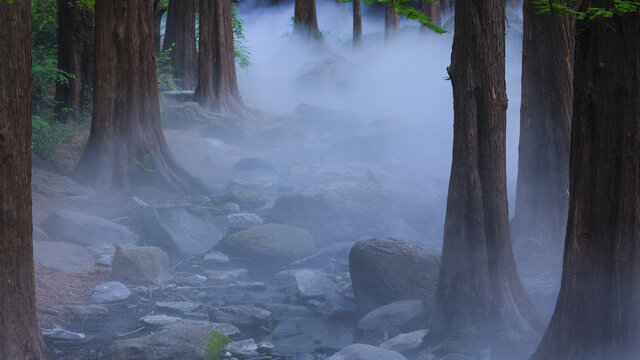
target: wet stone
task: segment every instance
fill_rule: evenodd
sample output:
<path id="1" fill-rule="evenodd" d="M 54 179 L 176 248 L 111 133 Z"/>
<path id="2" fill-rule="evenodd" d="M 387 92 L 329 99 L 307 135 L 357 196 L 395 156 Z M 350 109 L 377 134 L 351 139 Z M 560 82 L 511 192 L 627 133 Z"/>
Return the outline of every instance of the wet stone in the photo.
<path id="1" fill-rule="evenodd" d="M 167 302 L 156 302 L 156 306 L 160 309 L 176 312 L 183 313 L 190 313 L 197 309 L 201 305 L 193 302 L 181 301 L 169 301 Z"/>
<path id="2" fill-rule="evenodd" d="M 244 357 L 258 356 L 261 354 L 257 352 L 258 348 L 255 343 L 254 339 L 246 339 L 248 340 L 243 340 L 235 342 L 230 343 L 225 345 L 224 349 L 232 354 L 237 356 Z"/>
<path id="3" fill-rule="evenodd" d="M 93 303 L 98 304 L 115 303 L 113 302 L 123 301 L 127 299 L 131 296 L 131 293 L 127 287 L 123 284 L 119 282 L 110 282 L 102 284 L 95 286 L 90 298 Z"/>

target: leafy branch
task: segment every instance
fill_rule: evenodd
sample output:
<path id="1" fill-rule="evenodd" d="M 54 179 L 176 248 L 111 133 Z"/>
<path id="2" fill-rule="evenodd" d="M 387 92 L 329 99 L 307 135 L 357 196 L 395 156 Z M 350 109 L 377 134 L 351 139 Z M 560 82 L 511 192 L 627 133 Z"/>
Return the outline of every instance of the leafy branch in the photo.
<path id="1" fill-rule="evenodd" d="M 370 5 L 376 2 L 381 3 L 392 3 L 392 7 L 395 11 L 397 15 L 404 17 L 409 20 L 416 20 L 431 30 L 439 34 L 449 33 L 447 31 L 432 23 L 436 19 L 433 19 L 420 11 L 407 4 L 412 0 L 363 0 L 364 3 Z M 353 2 L 353 0 L 338 0 L 341 2 Z M 430 3 L 435 3 L 434 0 L 424 0 Z"/>
<path id="2" fill-rule="evenodd" d="M 587 11 L 580 11 L 575 9 L 569 5 L 562 3 L 558 3 L 551 0 L 533 0 L 532 2 L 537 10 L 536 14 L 552 14 L 559 15 L 566 14 L 575 15 L 578 20 L 593 20 L 599 18 L 609 18 L 626 14 L 635 13 L 640 14 L 640 2 L 635 1 L 613 0 L 613 7 L 609 8 L 590 7 L 585 10 Z"/>

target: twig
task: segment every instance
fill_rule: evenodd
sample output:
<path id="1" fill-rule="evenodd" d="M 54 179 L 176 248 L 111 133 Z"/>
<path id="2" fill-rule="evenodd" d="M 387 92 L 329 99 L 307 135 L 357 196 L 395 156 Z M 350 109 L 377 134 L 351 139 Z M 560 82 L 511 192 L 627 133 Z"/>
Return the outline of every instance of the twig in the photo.
<path id="1" fill-rule="evenodd" d="M 174 271 L 178 266 L 187 261 L 195 257 L 197 255 L 192 255 L 182 260 L 176 264 L 171 268 L 171 271 L 174 272 Z"/>
<path id="2" fill-rule="evenodd" d="M 127 333 L 123 334 L 119 334 L 118 337 L 122 337 L 127 336 L 142 330 L 146 328 L 146 326 L 144 326 L 142 327 Z"/>
<path id="3" fill-rule="evenodd" d="M 311 255 L 295 261 L 290 264 L 289 263 L 289 267 L 293 266 L 298 265 L 311 259 L 316 257 L 324 252 L 324 248 L 323 248 L 319 251 Z"/>

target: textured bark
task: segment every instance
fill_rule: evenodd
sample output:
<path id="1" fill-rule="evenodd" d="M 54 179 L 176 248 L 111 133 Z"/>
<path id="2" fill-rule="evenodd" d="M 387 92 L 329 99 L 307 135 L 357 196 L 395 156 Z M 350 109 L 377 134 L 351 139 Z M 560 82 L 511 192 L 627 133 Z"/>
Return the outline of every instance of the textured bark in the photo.
<path id="1" fill-rule="evenodd" d="M 163 49 L 172 49 L 169 55 L 171 60 L 171 65 L 175 76 L 178 80 L 178 86 L 183 89 L 194 89 L 197 85 L 197 61 L 196 38 L 195 13 L 195 0 L 173 0 L 169 2 L 167 14 L 166 28 L 163 46 Z"/>
<path id="2" fill-rule="evenodd" d="M 76 1 L 62 0 L 58 0 L 58 12 L 57 16 L 58 30 L 58 68 L 66 72 L 75 76 L 75 78 L 69 79 L 69 85 L 57 84 L 55 96 L 56 104 L 55 114 L 58 120 L 64 122 L 68 119 L 75 119 L 80 109 L 81 102 L 82 80 L 81 61 L 82 63 L 82 43 L 80 34 L 82 22 L 80 5 Z"/>
<path id="3" fill-rule="evenodd" d="M 82 46 L 81 63 L 82 79 L 82 83 L 84 87 L 83 99 L 85 102 L 84 106 L 90 102 L 93 85 L 94 67 L 94 41 L 95 19 L 95 13 L 93 8 L 91 9 L 82 9 L 81 14 L 80 38 Z"/>
<path id="4" fill-rule="evenodd" d="M 437 26 L 440 26 L 441 24 L 440 6 L 438 1 L 434 1 L 434 3 L 431 3 L 427 0 L 421 0 L 421 9 L 424 14 L 429 17 L 433 19 L 432 23 Z M 421 31 L 431 31 L 427 27 L 423 26 Z"/>
<path id="5" fill-rule="evenodd" d="M 393 8 L 393 1 L 388 1 L 385 6 L 385 42 L 389 41 L 398 35 L 399 29 L 399 22 L 400 18 L 397 14 L 396 16 L 396 12 Z"/>
<path id="6" fill-rule="evenodd" d="M 109 189 L 115 187 L 129 188 L 131 183 L 153 181 L 167 185 L 176 190 L 185 192 L 202 190 L 202 186 L 179 166 L 170 153 L 163 136 L 160 119 L 159 96 L 157 85 L 155 59 L 153 47 L 152 7 L 151 0 L 122 0 L 96 1 L 95 62 L 93 113 L 90 136 L 84 153 L 74 173 L 79 181 L 92 183 L 100 188 Z"/>
<path id="7" fill-rule="evenodd" d="M 162 50 L 161 45 L 161 23 L 163 14 L 167 10 L 162 3 L 161 0 L 154 0 L 153 5 L 153 26 L 154 48 L 155 54 L 157 54 Z M 177 1 L 183 1 L 179 0 Z"/>
<path id="8" fill-rule="evenodd" d="M 236 73 L 231 1 L 227 0 L 200 0 L 200 44 L 198 60 L 198 85 L 194 94 L 194 100 L 202 106 L 219 112 L 241 114 L 247 110 L 238 90 Z"/>
<path id="9" fill-rule="evenodd" d="M 578 22 L 576 42 L 573 119 L 571 133 L 570 186 L 569 213 L 565 245 L 561 288 L 556 308 L 546 333 L 532 360 L 600 360 L 605 359 L 626 360 L 637 359 L 640 352 L 640 189 L 640 40 L 640 14 Z M 613 0 L 584 0 L 581 5 L 583 11 L 590 7 L 613 7 Z"/>
<path id="10" fill-rule="evenodd" d="M 31 31 L 30 2 L 26 0 L 15 0 L 11 5 L 6 1 L 0 1 L 0 80 L 0 175 L 0 238 L 0 359 L 20 360 L 25 359 L 33 360 L 48 359 L 47 351 L 37 321 L 32 238 L 31 189 L 30 185 L 31 169 Z"/>
<path id="11" fill-rule="evenodd" d="M 533 342 L 544 328 L 542 317 L 526 294 L 516 269 L 509 234 L 506 182 L 505 132 L 507 102 L 505 76 L 505 5 L 503 0 L 456 0 L 455 27 L 451 66 L 448 70 L 452 81 L 454 104 L 454 133 L 453 156 L 445 222 L 443 252 L 431 333 L 442 339 L 459 339 L 465 335 L 460 331 L 474 325 L 478 330 L 478 338 L 497 338 L 501 332 L 513 332 Z"/>
<path id="12" fill-rule="evenodd" d="M 295 0 L 294 17 L 295 28 L 294 30 L 296 34 L 314 39 L 320 39 L 321 35 L 318 27 L 316 9 L 316 4 L 315 0 Z"/>
<path id="13" fill-rule="evenodd" d="M 446 15 L 450 14 L 451 10 L 450 4 L 450 0 L 440 0 L 440 11 L 441 15 Z"/>
<path id="14" fill-rule="evenodd" d="M 362 25 L 361 4 L 361 0 L 353 0 L 353 47 L 357 47 L 361 46 L 362 42 Z"/>
<path id="15" fill-rule="evenodd" d="M 575 20 L 574 16 L 536 15 L 535 6 L 529 1 L 525 1 L 523 8 L 524 22 L 523 45 L 521 115 L 518 172 L 515 213 L 511 223 L 514 246 L 518 253 L 529 254 L 541 252 L 560 263 L 568 210 L 569 188 L 569 164 L 570 132 L 573 98 L 573 73 Z"/>

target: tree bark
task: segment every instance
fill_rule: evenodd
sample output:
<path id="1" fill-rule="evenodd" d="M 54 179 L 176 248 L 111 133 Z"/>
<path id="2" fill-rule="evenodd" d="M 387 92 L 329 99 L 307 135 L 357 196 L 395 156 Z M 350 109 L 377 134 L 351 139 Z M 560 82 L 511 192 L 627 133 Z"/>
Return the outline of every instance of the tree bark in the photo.
<path id="1" fill-rule="evenodd" d="M 400 16 L 396 15 L 396 11 L 393 7 L 393 1 L 388 1 L 385 5 L 385 42 L 388 42 L 398 35 L 399 31 L 399 24 Z"/>
<path id="2" fill-rule="evenodd" d="M 171 65 L 175 77 L 179 80 L 178 85 L 183 89 L 194 89 L 197 85 L 197 61 L 196 38 L 195 13 L 195 0 L 173 0 L 169 2 L 166 25 L 163 49 L 172 49 L 169 55 L 171 60 Z"/>
<path id="3" fill-rule="evenodd" d="M 316 4 L 315 0 L 295 0 L 294 15 L 294 33 L 300 36 L 307 37 L 313 39 L 319 39 L 322 37 L 318 27 L 316 9 Z"/>
<path id="4" fill-rule="evenodd" d="M 80 30 L 80 37 L 82 45 L 81 63 L 82 77 L 82 83 L 85 91 L 82 93 L 83 109 L 84 110 L 84 106 L 88 107 L 91 103 L 94 72 L 94 41 L 95 19 L 95 11 L 93 7 L 92 9 L 82 9 L 81 14 L 82 20 Z"/>
<path id="5" fill-rule="evenodd" d="M 563 16 L 536 14 L 535 5 L 529 1 L 525 1 L 523 8 L 524 22 L 523 45 L 521 113 L 518 171 L 515 214 L 511 222 L 513 241 L 518 254 L 542 254 L 546 257 L 554 259 L 558 265 L 561 261 L 561 250 L 563 245 L 568 211 L 570 131 L 573 100 L 573 77 L 575 17 L 567 15 Z"/>
<path id="6" fill-rule="evenodd" d="M 89 140 L 75 172 L 75 178 L 82 182 L 89 182 L 100 188 L 107 189 L 118 187 L 129 188 L 131 184 L 151 181 L 155 184 L 164 184 L 178 191 L 188 192 L 204 190 L 202 185 L 179 166 L 168 149 L 161 128 L 159 102 L 154 51 L 152 7 L 151 0 L 121 0 L 103 1 L 96 1 L 95 64 L 93 115 Z"/>
<path id="7" fill-rule="evenodd" d="M 58 12 L 57 16 L 58 30 L 58 68 L 74 76 L 76 78 L 71 78 L 68 85 L 57 84 L 55 96 L 56 103 L 55 112 L 58 121 L 65 122 L 69 119 L 76 119 L 77 115 L 80 110 L 81 101 L 82 81 L 81 63 L 82 45 L 80 35 L 82 22 L 80 5 L 76 1 L 62 0 L 58 0 Z"/>
<path id="8" fill-rule="evenodd" d="M 431 22 L 436 26 L 440 26 L 441 24 L 440 6 L 438 1 L 434 1 L 434 3 L 431 3 L 427 0 L 421 0 L 421 9 L 424 14 L 428 17 L 435 19 Z M 423 25 L 422 30 L 425 31 L 432 31 Z"/>
<path id="9" fill-rule="evenodd" d="M 194 94 L 194 100 L 204 107 L 218 112 L 240 114 L 244 113 L 247 109 L 240 95 L 237 84 L 231 4 L 231 0 L 200 0 L 200 44 L 198 60 L 198 85 Z"/>
<path id="10" fill-rule="evenodd" d="M 32 235 L 31 199 L 31 95 L 31 30 L 30 2 L 26 0 L 15 0 L 10 4 L 6 1 L 0 1 L 0 84 L 0 174 L 0 259 L 0 359 L 32 360 L 48 359 L 48 354 L 37 322 Z"/>
<path id="11" fill-rule="evenodd" d="M 161 25 L 162 17 L 164 13 L 167 9 L 163 5 L 161 0 L 154 0 L 153 5 L 153 29 L 154 43 L 154 47 L 155 55 L 162 51 L 161 42 Z M 183 1 L 179 0 L 177 1 Z"/>
<path id="12" fill-rule="evenodd" d="M 509 234 L 506 183 L 506 137 L 505 133 L 507 100 L 505 78 L 505 4 L 503 0 L 457 0 L 454 37 L 451 64 L 448 70 L 452 82 L 454 103 L 454 134 L 453 155 L 445 222 L 443 252 L 435 305 L 432 315 L 431 333 L 439 339 L 462 340 L 464 330 L 471 326 L 477 329 L 479 338 L 497 338 L 501 332 L 514 333 L 532 341 L 544 328 L 543 319 L 525 292 L 515 265 Z"/>
<path id="13" fill-rule="evenodd" d="M 353 45 L 356 49 L 362 45 L 362 27 L 361 4 L 361 0 L 353 0 Z"/>
<path id="14" fill-rule="evenodd" d="M 565 244 L 561 288 L 553 318 L 532 360 L 597 360 L 606 359 L 627 360 L 636 359 L 640 353 L 640 219 L 640 65 L 640 14 L 627 14 L 579 22 L 576 31 L 574 97 L 573 116 L 571 136 L 570 183 L 569 214 Z M 582 12 L 590 7 L 609 8 L 614 5 L 612 0 L 583 0 L 581 7 Z"/>

